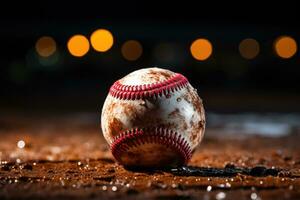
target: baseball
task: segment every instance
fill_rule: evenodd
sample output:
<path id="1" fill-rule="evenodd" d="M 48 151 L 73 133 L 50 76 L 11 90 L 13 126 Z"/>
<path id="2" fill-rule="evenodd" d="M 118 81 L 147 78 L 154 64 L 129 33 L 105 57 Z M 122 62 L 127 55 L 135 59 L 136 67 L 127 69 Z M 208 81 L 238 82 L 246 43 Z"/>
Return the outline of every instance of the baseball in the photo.
<path id="1" fill-rule="evenodd" d="M 109 145 L 113 155 L 117 161 L 125 166 L 132 167 L 154 167 L 179 166 L 187 163 L 190 159 L 195 148 L 201 141 L 203 137 L 205 129 L 205 113 L 201 99 L 198 95 L 196 90 L 191 86 L 186 77 L 178 73 L 159 68 L 145 68 L 133 72 L 114 83 L 111 87 L 102 109 L 101 123 L 103 134 Z"/>

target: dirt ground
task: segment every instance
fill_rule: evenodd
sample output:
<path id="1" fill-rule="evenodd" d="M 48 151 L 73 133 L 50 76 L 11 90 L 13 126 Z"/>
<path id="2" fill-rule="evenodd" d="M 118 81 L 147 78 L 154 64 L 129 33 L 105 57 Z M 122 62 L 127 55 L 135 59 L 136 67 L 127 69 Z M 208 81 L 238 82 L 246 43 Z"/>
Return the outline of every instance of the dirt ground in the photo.
<path id="1" fill-rule="evenodd" d="M 175 169 L 148 170 L 136 169 L 127 169 L 115 162 L 101 133 L 99 116 L 83 113 L 79 114 L 47 115 L 42 114 L 18 115 L 8 114 L 0 116 L 0 199 L 112 199 L 122 198 L 135 199 L 234 199 L 300 199 L 300 134 L 296 131 L 290 135 L 272 138 L 268 137 L 222 134 L 222 130 L 207 128 L 203 141 L 194 154 L 188 166 Z"/>

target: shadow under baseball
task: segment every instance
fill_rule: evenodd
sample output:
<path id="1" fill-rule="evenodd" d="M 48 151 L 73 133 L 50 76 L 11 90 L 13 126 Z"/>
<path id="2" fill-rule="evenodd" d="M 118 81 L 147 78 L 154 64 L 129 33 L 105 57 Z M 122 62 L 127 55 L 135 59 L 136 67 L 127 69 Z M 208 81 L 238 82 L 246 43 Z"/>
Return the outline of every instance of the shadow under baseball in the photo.
<path id="1" fill-rule="evenodd" d="M 286 176 L 284 172 L 286 170 L 275 168 L 269 168 L 262 166 L 257 166 L 249 168 L 243 168 L 234 166 L 236 165 L 231 164 L 227 164 L 224 168 L 204 167 L 187 166 L 183 166 L 175 168 L 168 168 L 154 169 L 148 168 L 130 167 L 126 167 L 127 170 L 135 172 L 141 172 L 149 174 L 157 173 L 161 172 L 161 173 L 165 172 L 170 173 L 177 176 L 189 176 L 212 177 L 233 177 L 239 174 L 257 177 L 272 176 Z"/>

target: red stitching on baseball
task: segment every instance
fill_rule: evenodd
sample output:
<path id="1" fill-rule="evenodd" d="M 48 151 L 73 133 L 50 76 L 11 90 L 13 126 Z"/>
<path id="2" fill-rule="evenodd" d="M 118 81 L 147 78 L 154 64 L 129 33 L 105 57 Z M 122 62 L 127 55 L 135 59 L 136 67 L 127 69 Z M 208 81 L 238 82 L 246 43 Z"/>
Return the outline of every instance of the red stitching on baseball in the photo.
<path id="1" fill-rule="evenodd" d="M 175 74 L 175 75 L 168 79 L 164 81 L 150 84 L 136 85 L 123 85 L 118 81 L 115 82 L 111 87 L 109 91 L 110 94 L 114 97 L 119 99 L 128 100 L 142 99 L 150 97 L 156 97 L 164 95 L 166 96 L 170 93 L 181 89 L 186 86 L 188 82 L 187 78 L 182 75 L 178 73 Z"/>
<path id="2" fill-rule="evenodd" d="M 173 131 L 166 128 L 145 128 L 141 129 L 135 128 L 137 129 L 132 129 L 122 132 L 117 136 L 114 139 L 111 145 L 111 149 L 112 153 L 116 159 L 120 162 L 122 153 L 127 151 L 133 147 L 141 146 L 148 143 L 162 144 L 168 147 L 172 148 L 177 151 L 179 156 L 180 156 L 180 160 L 182 164 L 186 164 L 192 156 L 192 151 L 187 141 L 178 133 Z"/>

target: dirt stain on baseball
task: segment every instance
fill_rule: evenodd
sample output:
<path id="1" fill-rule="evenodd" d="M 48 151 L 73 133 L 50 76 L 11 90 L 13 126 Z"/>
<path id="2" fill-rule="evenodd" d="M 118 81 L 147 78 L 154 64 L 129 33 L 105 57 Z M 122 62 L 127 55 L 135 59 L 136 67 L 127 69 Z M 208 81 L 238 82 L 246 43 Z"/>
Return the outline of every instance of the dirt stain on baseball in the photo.
<path id="1" fill-rule="evenodd" d="M 178 118 L 182 125 L 183 129 L 187 129 L 188 127 L 185 121 L 185 117 L 181 114 L 179 109 L 177 107 L 175 110 L 168 114 L 168 117 L 177 118 Z"/>
<path id="2" fill-rule="evenodd" d="M 113 118 L 110 124 L 109 123 L 109 128 L 111 131 L 111 133 L 110 133 L 112 137 L 114 137 L 120 134 L 120 131 L 122 131 L 124 126 L 122 122 L 118 119 L 117 118 Z"/>
<path id="3" fill-rule="evenodd" d="M 162 71 L 149 70 L 148 74 L 146 75 L 152 78 L 150 79 L 156 80 L 154 81 L 158 82 L 160 81 L 162 76 L 167 80 L 167 79 L 171 78 L 172 75 L 173 74 L 168 72 Z"/>
<path id="4" fill-rule="evenodd" d="M 202 137 L 204 130 L 205 124 L 204 115 L 204 111 L 201 98 L 197 95 L 197 92 L 190 87 L 189 86 L 185 88 L 189 91 L 182 95 L 182 98 L 187 102 L 193 105 L 194 112 L 198 113 L 201 115 L 201 119 L 199 122 L 192 120 L 195 118 L 193 117 L 192 117 L 189 123 L 190 127 L 192 127 L 192 133 L 190 136 L 191 141 L 196 144 Z M 202 131 L 202 134 L 198 134 L 201 133 Z"/>

